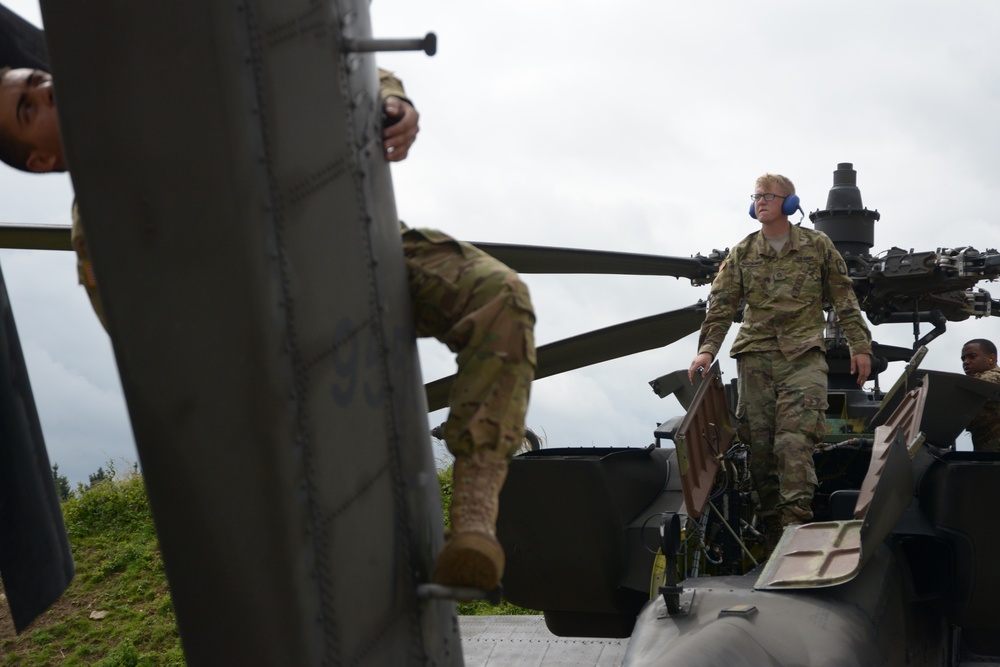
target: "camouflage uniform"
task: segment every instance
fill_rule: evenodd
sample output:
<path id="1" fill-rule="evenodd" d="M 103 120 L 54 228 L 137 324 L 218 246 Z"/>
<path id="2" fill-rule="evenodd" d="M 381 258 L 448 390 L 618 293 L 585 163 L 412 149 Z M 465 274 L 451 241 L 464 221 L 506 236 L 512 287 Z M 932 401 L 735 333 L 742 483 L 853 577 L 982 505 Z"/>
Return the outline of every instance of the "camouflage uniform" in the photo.
<path id="1" fill-rule="evenodd" d="M 97 288 L 97 284 L 84 233 L 77 203 L 74 201 L 72 208 L 72 219 L 71 244 L 77 256 L 78 283 L 84 286 L 95 312 L 105 329 L 107 329 L 103 306 Z"/>
<path id="2" fill-rule="evenodd" d="M 975 451 L 990 452 L 1000 452 L 1000 402 L 993 400 L 988 400 L 981 411 L 970 423 L 967 428 L 971 435 Z M 1000 367 L 994 365 L 993 367 L 976 374 L 974 378 L 1000 384 Z"/>
<path id="3" fill-rule="evenodd" d="M 449 397 L 450 411 L 444 434 L 449 450 L 457 456 L 490 449 L 508 459 L 522 442 L 529 391 L 536 365 L 533 337 L 534 316 L 527 289 L 515 272 L 487 254 L 468 244 L 457 241 L 437 231 L 410 229 L 403 233 L 403 244 L 418 336 L 433 336 L 457 353 L 458 372 Z"/>
<path id="4" fill-rule="evenodd" d="M 757 494 L 757 514 L 768 527 L 802 523 L 812 519 L 811 502 L 817 482 L 812 453 L 824 434 L 827 393 L 823 302 L 830 303 L 847 338 L 851 355 L 872 353 L 870 334 L 861 314 L 844 261 L 830 239 L 821 232 L 792 225 L 788 240 L 779 252 L 774 250 L 760 231 L 749 235 L 733 248 L 713 283 L 709 310 L 702 326 L 698 351 L 716 356 L 741 302 L 745 301 L 744 320 L 730 353 L 738 362 L 739 401 L 737 414 L 740 436 L 751 445 L 751 472 Z"/>
<path id="5" fill-rule="evenodd" d="M 379 75 L 380 91 L 380 100 L 384 103 L 387 98 L 393 96 L 405 100 L 413 106 L 412 102 L 406 95 L 402 82 L 391 72 L 380 68 L 378 71 Z"/>
<path id="6" fill-rule="evenodd" d="M 534 317 L 528 291 L 515 272 L 477 248 L 432 230 L 408 230 L 403 226 L 403 245 L 418 336 L 433 336 L 457 353 L 458 373 L 450 395 L 450 412 L 445 428 L 445 441 L 453 455 L 492 452 L 505 459 L 511 457 L 522 441 L 530 387 L 536 366 L 533 332 Z M 78 209 L 74 201 L 73 210 L 72 245 L 78 256 L 78 275 L 103 326 L 107 325 Z M 406 97 L 401 82 L 389 72 L 380 69 L 381 97 Z"/>

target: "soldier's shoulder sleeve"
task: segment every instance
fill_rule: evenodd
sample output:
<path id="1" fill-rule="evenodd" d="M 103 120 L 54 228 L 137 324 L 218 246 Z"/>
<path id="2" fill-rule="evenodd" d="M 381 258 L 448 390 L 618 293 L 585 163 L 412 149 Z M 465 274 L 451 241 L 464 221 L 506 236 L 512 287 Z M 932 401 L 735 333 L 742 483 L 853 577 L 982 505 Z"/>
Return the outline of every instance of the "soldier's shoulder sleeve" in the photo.
<path id="1" fill-rule="evenodd" d="M 980 379 L 995 383 L 1000 384 L 1000 368 L 994 367 L 983 372 L 977 376 Z"/>
<path id="2" fill-rule="evenodd" d="M 719 271 L 712 284 L 708 308 L 699 339 L 698 352 L 709 352 L 717 359 L 719 350 L 736 313 L 743 295 L 740 262 L 746 253 L 748 244 L 755 235 L 751 234 L 737 244 L 731 249 L 727 258 L 720 266 Z"/>
<path id="3" fill-rule="evenodd" d="M 458 242 L 453 237 L 439 230 L 427 228 L 413 228 L 405 227 L 401 222 L 401 231 L 405 234 L 419 236 L 432 243 L 441 243 Z"/>
<path id="4" fill-rule="evenodd" d="M 853 296 L 853 285 L 845 261 L 833 242 L 825 233 L 815 230 L 803 230 L 809 232 L 809 240 L 816 248 L 821 257 L 821 261 L 823 264 L 824 280 L 828 289 L 834 286 L 847 286 Z"/>
<path id="5" fill-rule="evenodd" d="M 826 233 L 818 229 L 801 227 L 797 227 L 802 233 L 819 243 L 833 245 L 832 241 Z"/>
<path id="6" fill-rule="evenodd" d="M 760 234 L 759 230 L 749 234 L 739 241 L 734 247 L 734 252 L 737 248 L 741 253 L 745 253 L 748 249 L 752 247 L 755 241 Z"/>
<path id="7" fill-rule="evenodd" d="M 77 256 L 77 263 L 78 281 L 85 289 L 94 310 L 102 325 L 107 331 L 107 325 L 102 302 L 97 289 L 97 282 L 93 264 L 91 260 L 83 226 L 83 220 L 77 203 L 75 200 L 72 207 L 72 221 L 71 244 Z"/>
<path id="8" fill-rule="evenodd" d="M 713 296 L 722 291 L 738 290 L 742 282 L 741 275 L 741 263 L 752 249 L 755 234 L 751 234 L 732 247 L 727 257 L 720 266 L 712 287 Z"/>
<path id="9" fill-rule="evenodd" d="M 835 246 L 826 234 L 818 230 L 805 228 L 796 226 L 801 243 L 806 246 L 813 248 L 820 256 L 825 265 L 834 252 L 838 254 Z"/>
<path id="10" fill-rule="evenodd" d="M 380 98 L 383 103 L 387 98 L 392 96 L 400 98 L 407 101 L 413 107 L 413 102 L 407 96 L 402 82 L 393 72 L 379 68 Z"/>

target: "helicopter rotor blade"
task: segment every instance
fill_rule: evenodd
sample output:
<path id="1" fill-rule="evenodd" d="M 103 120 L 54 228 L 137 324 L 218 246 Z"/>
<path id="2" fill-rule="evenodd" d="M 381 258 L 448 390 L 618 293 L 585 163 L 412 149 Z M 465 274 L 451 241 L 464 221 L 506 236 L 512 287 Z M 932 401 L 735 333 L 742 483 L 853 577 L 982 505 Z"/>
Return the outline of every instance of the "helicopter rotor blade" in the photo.
<path id="1" fill-rule="evenodd" d="M 591 365 L 668 345 L 698 330 L 705 316 L 705 302 L 699 302 L 688 307 L 604 328 L 542 346 L 537 351 L 538 368 L 536 374 L 536 380 Z M 425 384 L 429 412 L 447 407 L 449 394 L 455 376 L 453 375 Z"/>
<path id="2" fill-rule="evenodd" d="M 715 274 L 720 260 L 700 256 L 692 257 L 676 257 L 619 252 L 556 247 L 476 242 L 474 245 L 520 273 L 531 274 L 608 274 L 669 276 L 692 279 L 704 280 Z"/>
<path id="3" fill-rule="evenodd" d="M 71 227 L 67 225 L 55 225 L 4 223 L 0 223 L 0 248 L 46 250 L 71 250 Z"/>
<path id="4" fill-rule="evenodd" d="M 60 597 L 73 578 L 75 567 L 40 423 L 21 344 L 4 280 L 0 274 L 0 444 L 0 571 L 15 630 L 20 633 Z"/>

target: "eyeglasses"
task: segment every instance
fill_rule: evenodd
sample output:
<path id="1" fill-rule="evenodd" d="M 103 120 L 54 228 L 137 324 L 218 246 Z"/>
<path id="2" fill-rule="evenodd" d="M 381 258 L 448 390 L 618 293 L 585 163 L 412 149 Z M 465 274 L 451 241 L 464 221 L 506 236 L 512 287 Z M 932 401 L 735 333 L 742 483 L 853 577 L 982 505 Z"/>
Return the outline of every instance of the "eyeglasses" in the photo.
<path id="1" fill-rule="evenodd" d="M 777 197 L 783 199 L 787 198 L 787 196 L 777 195 L 772 193 L 768 193 L 764 194 L 755 193 L 750 195 L 751 199 L 756 202 L 763 198 L 766 201 L 771 201 Z"/>

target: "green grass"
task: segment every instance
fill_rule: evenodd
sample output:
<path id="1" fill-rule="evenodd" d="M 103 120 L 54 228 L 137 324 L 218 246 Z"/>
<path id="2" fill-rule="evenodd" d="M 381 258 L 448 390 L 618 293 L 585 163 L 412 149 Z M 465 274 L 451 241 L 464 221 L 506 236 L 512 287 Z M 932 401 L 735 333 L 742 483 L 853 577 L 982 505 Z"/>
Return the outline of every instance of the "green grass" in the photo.
<path id="1" fill-rule="evenodd" d="M 0 640 L 0 665 L 36 666 L 63 665 L 98 665 L 105 667 L 185 665 L 161 557 L 141 477 L 134 473 L 121 478 L 113 478 L 94 485 L 62 505 L 76 568 L 74 580 L 62 598 L 21 636 Z M 91 619 L 92 612 L 106 612 L 104 619 Z"/>
<path id="2" fill-rule="evenodd" d="M 96 665 L 102 667 L 152 667 L 185 665 L 163 564 L 142 477 L 134 472 L 119 477 L 117 473 L 86 488 L 81 487 L 62 507 L 76 567 L 75 578 L 62 598 L 21 635 L 0 637 L 0 666 L 36 667 Z M 477 615 L 538 614 L 503 601 L 498 607 L 482 601 L 458 605 L 458 614 Z M 452 486 L 451 469 L 439 472 L 446 524 Z M 91 619 L 92 612 L 107 612 L 102 620 Z"/>

